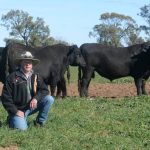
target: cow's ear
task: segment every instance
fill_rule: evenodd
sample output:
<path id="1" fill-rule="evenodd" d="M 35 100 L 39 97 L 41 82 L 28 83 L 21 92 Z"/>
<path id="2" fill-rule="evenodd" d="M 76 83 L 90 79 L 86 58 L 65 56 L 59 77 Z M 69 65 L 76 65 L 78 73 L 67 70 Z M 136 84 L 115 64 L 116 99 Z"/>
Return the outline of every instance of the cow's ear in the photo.
<path id="1" fill-rule="evenodd" d="M 74 51 L 76 51 L 74 50 L 78 48 L 77 45 L 71 45 L 73 46 L 69 46 L 69 53 L 66 55 L 68 56 Z"/>

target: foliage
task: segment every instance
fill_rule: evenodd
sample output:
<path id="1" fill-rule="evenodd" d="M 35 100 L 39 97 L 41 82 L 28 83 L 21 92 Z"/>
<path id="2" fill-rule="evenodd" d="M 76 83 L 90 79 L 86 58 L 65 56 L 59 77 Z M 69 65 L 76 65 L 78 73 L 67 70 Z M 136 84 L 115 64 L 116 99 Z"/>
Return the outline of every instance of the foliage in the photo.
<path id="1" fill-rule="evenodd" d="M 89 36 L 93 36 L 97 38 L 97 42 L 103 44 L 114 46 L 133 45 L 131 44 L 142 43 L 143 41 L 143 40 L 140 36 L 139 38 L 140 31 L 134 19 L 129 16 L 121 15 L 123 14 L 111 13 L 103 13 L 102 15 L 101 13 L 100 19 L 101 23 L 93 27 L 93 32 L 91 32 L 90 31 Z"/>
<path id="2" fill-rule="evenodd" d="M 16 41 L 23 44 L 33 46 L 33 47 L 50 45 L 58 43 L 66 43 L 68 42 L 56 40 L 52 37 L 50 37 L 50 30 L 48 25 L 45 25 L 44 19 L 37 17 L 35 21 L 34 22 L 33 17 L 28 14 L 28 13 L 21 10 L 10 10 L 6 15 L 2 15 L 2 17 L 1 19 L 3 23 L 2 25 L 8 29 L 6 30 L 10 30 L 10 36 L 14 38 L 10 39 L 5 38 L 6 43 L 9 43 L 9 41 Z"/>
<path id="3" fill-rule="evenodd" d="M 150 4 L 148 5 L 146 5 L 140 8 L 141 11 L 140 14 L 137 15 L 140 15 L 142 17 L 144 17 L 142 18 L 146 21 L 147 25 L 148 26 L 144 25 L 140 26 L 141 30 L 145 31 L 146 35 L 148 35 L 148 39 L 150 40 L 149 36 L 150 38 Z"/>
<path id="4" fill-rule="evenodd" d="M 6 113 L 2 107 L 0 107 L 0 117 L 3 124 L 0 130 L 0 147 L 6 147 L 11 145 L 16 146 L 20 149 L 24 149 L 28 150 L 32 149 L 47 150 L 57 149 L 62 150 L 66 149 L 77 150 L 91 149 L 95 150 L 104 149 L 141 149 L 146 150 L 150 149 L 150 132 L 149 134 L 150 126 L 150 112 L 149 114 L 150 106 L 150 98 L 146 96 L 147 97 L 134 97 L 119 99 L 93 98 L 68 98 L 61 100 L 56 100 L 51 111 L 47 122 L 44 128 L 35 128 L 32 121 L 37 116 L 31 116 L 29 119 L 29 126 L 28 130 L 24 132 L 20 132 L 16 130 L 12 130 L 8 128 L 5 124 Z"/>

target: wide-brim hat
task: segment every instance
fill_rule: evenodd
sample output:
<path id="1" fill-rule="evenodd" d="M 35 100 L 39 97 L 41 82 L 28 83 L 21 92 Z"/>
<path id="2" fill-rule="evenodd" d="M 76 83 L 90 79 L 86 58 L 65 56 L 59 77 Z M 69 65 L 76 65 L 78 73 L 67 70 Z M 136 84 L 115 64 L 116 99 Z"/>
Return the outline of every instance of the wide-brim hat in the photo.
<path id="1" fill-rule="evenodd" d="M 18 64 L 23 60 L 31 60 L 33 65 L 37 65 L 40 61 L 39 59 L 34 58 L 34 56 L 30 53 L 32 52 L 26 51 L 19 56 L 21 57 L 17 57 L 15 60 L 15 63 Z"/>

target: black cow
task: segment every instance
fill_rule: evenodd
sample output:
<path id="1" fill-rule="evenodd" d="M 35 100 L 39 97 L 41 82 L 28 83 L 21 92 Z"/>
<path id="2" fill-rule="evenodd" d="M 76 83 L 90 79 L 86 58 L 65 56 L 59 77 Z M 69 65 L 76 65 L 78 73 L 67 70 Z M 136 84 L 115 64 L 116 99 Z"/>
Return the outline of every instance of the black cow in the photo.
<path id="1" fill-rule="evenodd" d="M 11 43 L 7 45 L 8 56 L 9 72 L 11 72 L 15 70 L 16 68 L 14 61 L 14 59 L 20 55 L 21 52 L 26 50 L 31 52 L 36 58 L 40 59 L 40 64 L 36 66 L 35 66 L 34 70 L 39 73 L 43 77 L 46 84 L 50 85 L 51 93 L 51 95 L 54 95 L 56 86 L 57 84 L 57 96 L 59 96 L 61 91 L 62 91 L 62 97 L 65 97 L 67 94 L 66 86 L 66 82 L 64 76 L 65 72 L 69 65 L 76 66 L 82 64 L 84 60 L 81 54 L 80 55 L 80 51 L 76 45 L 71 46 L 67 46 L 62 44 L 58 44 L 44 47 L 36 48 L 28 47 L 24 45 L 16 43 Z"/>
<path id="2" fill-rule="evenodd" d="M 137 90 L 137 95 L 146 94 L 145 85 L 145 80 L 147 80 L 150 74 L 150 42 L 146 42 L 142 44 L 139 44 L 127 47 L 112 47 L 94 43 L 89 43 L 81 45 L 80 49 L 86 63 L 86 67 L 79 67 L 79 88 L 80 96 L 88 96 L 88 89 L 91 78 L 91 77 L 94 73 L 94 71 L 98 72 L 100 75 L 112 81 L 112 80 L 127 76 L 132 76 L 134 79 Z M 83 74 L 81 79 L 81 69 Z"/>
<path id="3" fill-rule="evenodd" d="M 7 64 L 7 50 L 6 52 L 5 47 L 0 47 L 0 82 L 4 83 L 6 79 L 7 73 L 8 75 Z"/>
<path id="4" fill-rule="evenodd" d="M 8 73 L 7 66 L 7 62 L 6 58 L 7 56 L 7 52 L 4 47 L 0 47 L 0 82 L 4 83 L 6 79 L 6 77 Z M 1 102 L 1 98 L 0 100 Z"/>

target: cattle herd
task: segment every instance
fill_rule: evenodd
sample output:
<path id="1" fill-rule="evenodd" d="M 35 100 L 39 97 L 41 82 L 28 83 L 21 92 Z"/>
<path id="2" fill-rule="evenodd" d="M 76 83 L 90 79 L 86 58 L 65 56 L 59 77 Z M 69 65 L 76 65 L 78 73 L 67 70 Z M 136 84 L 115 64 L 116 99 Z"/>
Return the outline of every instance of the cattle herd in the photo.
<path id="1" fill-rule="evenodd" d="M 5 81 L 7 76 L 17 68 L 18 66 L 15 65 L 15 58 L 19 56 L 23 51 L 30 51 L 36 58 L 40 59 L 41 63 L 34 67 L 35 72 L 39 73 L 43 78 L 46 84 L 50 86 L 51 95 L 59 97 L 61 96 L 63 97 L 67 96 L 66 83 L 64 75 L 68 69 L 69 65 L 74 66 L 78 66 L 78 89 L 80 97 L 88 96 L 88 88 L 92 77 L 96 71 L 100 75 L 112 81 L 112 80 L 117 79 L 123 77 L 130 76 L 134 78 L 135 85 L 137 90 L 137 95 L 147 94 L 145 87 L 146 82 L 149 77 L 150 73 L 150 42 L 145 42 L 141 44 L 138 44 L 126 47 L 113 47 L 95 43 L 88 43 L 82 44 L 79 49 L 76 45 L 68 46 L 63 44 L 59 44 L 48 46 L 35 48 L 23 45 L 18 43 L 13 42 L 6 45 L 6 47 L 0 47 L 0 80 L 3 84 Z M 57 88 L 56 96 L 55 94 L 56 86 Z"/>

